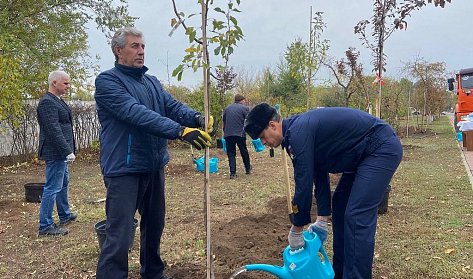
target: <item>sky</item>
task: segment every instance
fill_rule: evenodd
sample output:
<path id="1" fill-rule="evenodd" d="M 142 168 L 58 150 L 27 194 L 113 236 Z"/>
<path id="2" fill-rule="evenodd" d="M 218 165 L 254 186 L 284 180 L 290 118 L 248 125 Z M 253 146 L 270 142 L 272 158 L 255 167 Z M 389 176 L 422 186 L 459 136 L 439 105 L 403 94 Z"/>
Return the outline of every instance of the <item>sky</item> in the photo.
<path id="1" fill-rule="evenodd" d="M 326 27 L 322 38 L 330 41 L 328 55 L 336 59 L 344 58 L 344 52 L 351 46 L 361 52 L 360 58 L 366 73 L 371 74 L 371 54 L 354 32 L 354 26 L 361 20 L 370 19 L 373 13 L 373 0 L 276 0 L 242 0 L 239 8 L 242 12 L 235 15 L 244 34 L 244 41 L 240 41 L 229 62 L 239 72 L 248 75 L 257 75 L 268 67 L 275 69 L 288 45 L 299 38 L 308 42 L 310 10 L 324 12 L 323 16 Z M 473 48 L 472 24 L 469 19 L 473 13 L 473 0 L 452 0 L 445 8 L 435 7 L 432 3 L 417 11 L 413 11 L 408 19 L 408 29 L 395 31 L 385 44 L 385 52 L 387 56 L 386 77 L 401 78 L 408 75 L 401 69 L 406 62 L 412 62 L 418 57 L 430 62 L 445 62 L 447 72 L 451 74 L 463 68 L 473 67 Z M 202 71 L 186 70 L 181 81 L 171 76 L 172 71 L 181 61 L 189 44 L 183 28 L 177 29 L 172 36 L 168 36 L 171 29 L 170 22 L 175 17 L 171 0 L 129 0 L 129 14 L 139 18 L 134 26 L 144 33 L 146 45 L 145 52 L 145 64 L 149 69 L 148 73 L 156 76 L 165 84 L 183 85 L 189 87 L 194 87 L 202 83 Z M 90 24 L 88 30 L 91 57 L 100 56 L 99 65 L 102 71 L 113 67 L 114 58 L 105 36 Z M 187 14 L 200 13 L 200 4 L 195 0 L 176 0 L 178 10 Z M 315 78 L 324 81 L 330 78 L 328 70 L 321 70 Z M 190 26 L 199 26 L 200 16 L 195 16 L 193 21 L 185 21 Z M 211 54 L 211 63 L 215 62 L 222 63 Z M 228 1 L 219 0 L 214 2 L 221 6 Z"/>

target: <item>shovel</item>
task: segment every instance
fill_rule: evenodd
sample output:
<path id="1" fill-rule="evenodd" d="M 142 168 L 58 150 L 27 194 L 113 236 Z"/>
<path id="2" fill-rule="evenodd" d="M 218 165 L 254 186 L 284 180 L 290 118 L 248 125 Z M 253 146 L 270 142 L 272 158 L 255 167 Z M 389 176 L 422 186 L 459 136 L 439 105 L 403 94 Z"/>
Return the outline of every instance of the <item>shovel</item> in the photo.
<path id="1" fill-rule="evenodd" d="M 289 219 L 293 224 L 294 214 L 292 209 L 291 192 L 291 186 L 289 178 L 289 172 L 287 162 L 287 153 L 285 149 L 283 147 L 282 152 L 282 161 L 284 173 L 285 182 L 286 186 L 286 190 L 287 206 Z"/>

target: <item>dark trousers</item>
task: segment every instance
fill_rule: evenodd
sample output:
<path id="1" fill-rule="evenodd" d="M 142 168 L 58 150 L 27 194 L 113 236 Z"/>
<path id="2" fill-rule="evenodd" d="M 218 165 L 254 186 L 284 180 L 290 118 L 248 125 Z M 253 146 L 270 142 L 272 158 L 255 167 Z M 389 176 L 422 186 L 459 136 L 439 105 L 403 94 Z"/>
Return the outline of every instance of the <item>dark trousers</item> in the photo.
<path id="1" fill-rule="evenodd" d="M 397 137 L 393 136 L 383 143 L 372 153 L 366 156 L 360 163 L 356 172 L 350 173 L 344 173 L 341 177 L 333 196 L 332 204 L 333 240 L 333 265 L 336 278 L 350 279 L 354 278 L 367 279 L 372 278 L 372 267 L 374 252 L 378 207 L 391 180 L 402 158 L 402 147 Z"/>
<path id="2" fill-rule="evenodd" d="M 140 252 L 140 262 L 141 266 L 140 273 L 143 278 L 159 279 L 163 276 L 164 264 L 160 255 L 160 242 L 165 220 L 165 214 L 164 169 L 151 173 L 147 173 L 114 177 L 103 177 L 107 189 L 106 206 L 107 221 L 106 226 L 106 239 L 103 244 L 98 263 L 96 277 L 98 279 L 105 279 L 112 278 L 117 279 L 128 278 L 128 250 L 134 229 L 134 216 L 137 209 L 141 215 L 140 228 L 141 235 Z"/>
<path id="3" fill-rule="evenodd" d="M 240 151 L 245 168 L 246 172 L 247 171 L 251 170 L 250 160 L 247 147 L 246 144 L 246 137 L 230 136 L 229 137 L 225 137 L 226 147 L 229 164 L 230 171 L 231 175 L 236 173 L 236 146 L 237 144 Z"/>

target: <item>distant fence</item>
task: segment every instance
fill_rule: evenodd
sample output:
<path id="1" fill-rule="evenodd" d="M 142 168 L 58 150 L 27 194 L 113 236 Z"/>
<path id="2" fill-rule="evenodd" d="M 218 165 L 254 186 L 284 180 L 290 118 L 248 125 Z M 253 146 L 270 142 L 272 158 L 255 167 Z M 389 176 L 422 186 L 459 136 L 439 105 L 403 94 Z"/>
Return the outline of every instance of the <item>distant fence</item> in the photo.
<path id="1" fill-rule="evenodd" d="M 0 156 L 15 156 L 22 155 L 26 156 L 36 154 L 39 141 L 39 128 L 36 111 L 38 100 L 27 100 L 24 105 L 24 114 L 20 117 L 15 118 L 11 117 L 4 121 L 0 122 Z M 89 147 L 98 141 L 100 128 L 96 112 L 95 102 L 91 101 L 86 102 L 82 101 L 67 101 L 73 113 L 73 127 L 77 150 Z"/>

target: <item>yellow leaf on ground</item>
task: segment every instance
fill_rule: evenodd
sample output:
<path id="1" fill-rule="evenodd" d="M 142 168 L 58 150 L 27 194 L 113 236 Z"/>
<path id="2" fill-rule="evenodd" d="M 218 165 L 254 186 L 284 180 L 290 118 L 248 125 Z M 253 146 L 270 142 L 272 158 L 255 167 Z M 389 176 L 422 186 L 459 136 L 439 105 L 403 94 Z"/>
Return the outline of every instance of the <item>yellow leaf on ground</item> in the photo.
<path id="1" fill-rule="evenodd" d="M 446 249 L 445 249 L 444 253 L 446 254 L 450 254 L 456 251 L 454 250 L 456 249 L 450 248 Z"/>

